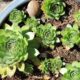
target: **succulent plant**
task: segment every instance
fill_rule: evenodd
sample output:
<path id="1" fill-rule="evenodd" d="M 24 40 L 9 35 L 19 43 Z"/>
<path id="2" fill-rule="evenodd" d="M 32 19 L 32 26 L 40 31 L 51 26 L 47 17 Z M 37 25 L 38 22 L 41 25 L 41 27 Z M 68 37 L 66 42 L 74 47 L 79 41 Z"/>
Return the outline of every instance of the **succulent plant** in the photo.
<path id="1" fill-rule="evenodd" d="M 61 16 L 65 14 L 64 7 L 65 7 L 65 3 L 61 0 L 44 0 L 41 8 L 45 15 L 45 17 L 52 19 L 57 19 L 58 20 Z"/>
<path id="2" fill-rule="evenodd" d="M 67 72 L 62 76 L 61 80 L 79 80 L 80 78 L 80 62 L 75 61 L 71 64 L 67 64 L 67 66 L 65 67 L 67 70 Z"/>
<path id="3" fill-rule="evenodd" d="M 20 62 L 24 57 L 25 59 L 25 57 L 27 54 L 27 50 L 28 42 L 26 41 L 25 43 L 25 38 L 24 40 L 23 36 L 13 33 L 15 32 L 9 31 L 4 30 L 6 31 L 2 30 L 0 30 L 1 34 L 0 35 L 1 40 L 0 41 L 0 66 L 1 66 L 5 67 L 3 66 L 13 65 L 17 63 L 18 62 Z"/>
<path id="4" fill-rule="evenodd" d="M 69 23 L 65 29 L 61 31 L 62 38 L 61 39 L 62 43 L 66 49 L 70 49 L 70 48 L 74 47 L 75 43 L 76 45 L 80 45 L 80 32 L 78 28 L 78 25 L 76 24 L 75 23 L 72 27 Z"/>
<path id="5" fill-rule="evenodd" d="M 40 38 L 39 39 L 42 43 L 43 45 L 51 48 L 54 48 L 54 44 L 55 44 L 57 40 L 57 38 L 56 34 L 57 36 L 56 31 L 56 27 L 51 25 L 52 24 L 44 24 L 46 25 L 41 25 L 38 27 L 37 28 L 36 36 Z"/>
<path id="6" fill-rule="evenodd" d="M 41 64 L 39 67 L 39 69 L 43 72 L 41 73 L 47 74 L 51 73 L 49 72 L 56 73 L 58 70 L 59 72 L 60 67 L 61 69 L 62 63 L 62 62 L 60 58 L 58 57 L 57 57 L 53 59 L 52 58 L 50 59 L 45 59 Z"/>
<path id="7" fill-rule="evenodd" d="M 76 23 L 80 26 L 80 10 L 79 10 L 75 12 L 74 11 L 73 17 Z"/>
<path id="8" fill-rule="evenodd" d="M 28 42 L 25 38 L 24 39 L 22 35 L 16 33 L 9 30 L 0 30 L 1 34 L 0 35 L 0 40 L 1 38 L 0 43 L 0 67 L 3 68 L 2 71 L 4 69 L 5 72 L 8 67 L 9 70 L 11 66 L 13 68 L 15 66 L 16 68 L 16 66 L 19 62 L 27 60 L 28 56 L 27 48 L 28 44 Z M 0 70 L 0 75 L 2 73 Z M 4 74 L 3 72 L 2 77 Z M 11 69 L 13 70 L 15 69 Z M 6 75 L 8 75 L 7 73 Z"/>
<path id="9" fill-rule="evenodd" d="M 23 21 L 25 17 L 25 16 L 24 12 L 17 9 L 15 9 L 10 13 L 9 18 L 9 20 L 13 23 L 11 24 L 17 25 Z"/>

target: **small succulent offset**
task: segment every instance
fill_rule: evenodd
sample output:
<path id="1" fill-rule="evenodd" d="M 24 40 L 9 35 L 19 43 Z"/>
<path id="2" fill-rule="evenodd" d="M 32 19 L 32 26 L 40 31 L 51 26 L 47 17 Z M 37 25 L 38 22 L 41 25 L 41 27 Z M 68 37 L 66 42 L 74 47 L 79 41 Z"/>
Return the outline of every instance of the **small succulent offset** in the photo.
<path id="1" fill-rule="evenodd" d="M 61 0 L 44 0 L 42 6 L 42 8 L 41 8 L 44 13 L 46 18 L 54 19 L 58 20 L 61 16 L 65 14 L 64 7 L 65 7 L 65 3 Z"/>
<path id="2" fill-rule="evenodd" d="M 80 45 L 80 32 L 78 28 L 78 26 L 79 25 L 75 24 L 72 26 L 69 24 L 68 24 L 65 29 L 61 31 L 62 38 L 61 39 L 62 43 L 67 50 L 68 50 L 73 47 L 74 47 L 75 43 L 77 45 Z"/>
<path id="3" fill-rule="evenodd" d="M 42 43 L 43 45 L 51 48 L 54 48 L 54 44 L 55 44 L 57 40 L 56 27 L 51 25 L 52 24 L 44 24 L 46 25 L 41 25 L 38 27 L 37 28 L 36 36 L 40 38 L 39 39 Z"/>
<path id="4" fill-rule="evenodd" d="M 38 20 L 34 17 L 30 17 L 32 18 L 28 18 L 25 22 L 25 25 L 28 27 L 30 27 L 28 28 L 34 32 L 36 32 L 36 28 L 40 25 L 40 21 L 39 23 Z"/>
<path id="5" fill-rule="evenodd" d="M 75 61 L 71 64 L 69 64 L 65 67 L 67 70 L 67 72 L 62 76 L 61 80 L 80 80 L 80 62 Z"/>
<path id="6" fill-rule="evenodd" d="M 41 64 L 39 67 L 39 69 L 43 72 L 41 73 L 47 74 L 51 73 L 50 72 L 54 74 L 59 71 L 62 66 L 62 62 L 60 58 L 61 57 L 57 57 L 53 59 L 52 58 L 50 59 L 45 59 Z"/>
<path id="7" fill-rule="evenodd" d="M 23 22 L 23 21 L 26 16 L 25 17 L 24 12 L 17 9 L 15 9 L 10 13 L 9 18 L 9 19 L 12 23 L 13 24 L 17 26 L 19 23 Z"/>
<path id="8" fill-rule="evenodd" d="M 75 12 L 74 11 L 73 17 L 76 23 L 80 26 L 80 10 L 79 10 Z"/>

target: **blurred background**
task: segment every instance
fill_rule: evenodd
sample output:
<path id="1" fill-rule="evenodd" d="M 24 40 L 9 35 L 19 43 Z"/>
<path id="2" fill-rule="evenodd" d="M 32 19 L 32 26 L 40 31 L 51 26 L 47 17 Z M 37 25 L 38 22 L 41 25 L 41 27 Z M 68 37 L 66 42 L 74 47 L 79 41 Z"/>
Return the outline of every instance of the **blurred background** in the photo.
<path id="1" fill-rule="evenodd" d="M 0 13 L 9 3 L 13 0 L 0 0 Z"/>

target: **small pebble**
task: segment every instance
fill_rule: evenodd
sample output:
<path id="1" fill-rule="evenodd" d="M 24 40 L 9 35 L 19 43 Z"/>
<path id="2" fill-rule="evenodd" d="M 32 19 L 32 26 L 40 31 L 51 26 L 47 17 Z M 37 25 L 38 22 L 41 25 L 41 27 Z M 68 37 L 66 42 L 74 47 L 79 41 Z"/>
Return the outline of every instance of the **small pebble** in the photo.
<path id="1" fill-rule="evenodd" d="M 30 17 L 37 16 L 39 11 L 39 6 L 40 8 L 38 1 L 34 0 L 30 1 L 28 5 L 26 10 L 28 13 Z"/>
<path id="2" fill-rule="evenodd" d="M 67 69 L 65 68 L 61 68 L 60 72 L 63 76 L 66 72 L 67 74 Z"/>
<path id="3" fill-rule="evenodd" d="M 50 80 L 50 76 L 46 75 L 44 75 L 43 78 L 43 80 Z"/>

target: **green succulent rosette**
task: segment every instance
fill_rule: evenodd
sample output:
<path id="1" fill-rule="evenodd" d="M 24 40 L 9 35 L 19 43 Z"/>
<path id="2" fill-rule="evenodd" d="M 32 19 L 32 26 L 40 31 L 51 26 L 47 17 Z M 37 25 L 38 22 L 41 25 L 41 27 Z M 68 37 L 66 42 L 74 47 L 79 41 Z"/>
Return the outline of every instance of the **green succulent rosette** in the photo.
<path id="1" fill-rule="evenodd" d="M 57 21 L 60 17 L 61 16 L 65 14 L 64 7 L 65 7 L 65 3 L 61 0 L 44 0 L 42 6 L 42 8 L 41 8 L 45 15 L 45 17 L 52 19 L 57 19 Z"/>

